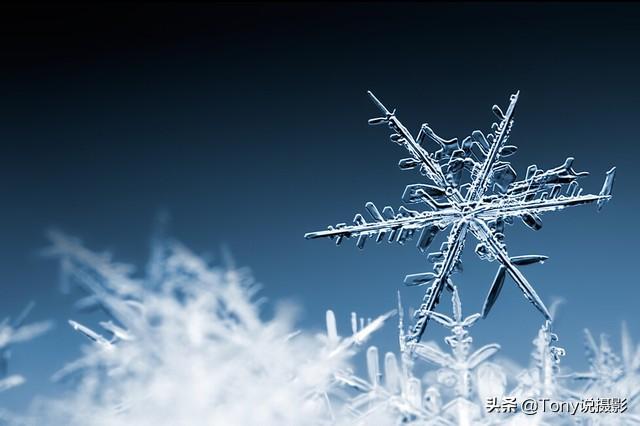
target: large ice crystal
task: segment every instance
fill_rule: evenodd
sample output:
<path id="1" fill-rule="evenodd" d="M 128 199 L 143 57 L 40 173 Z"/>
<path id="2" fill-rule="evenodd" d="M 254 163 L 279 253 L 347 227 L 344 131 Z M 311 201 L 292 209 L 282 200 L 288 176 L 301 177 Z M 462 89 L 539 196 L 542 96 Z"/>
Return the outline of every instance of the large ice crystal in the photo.
<path id="1" fill-rule="evenodd" d="M 401 205 L 397 212 L 389 205 L 380 210 L 371 202 L 366 203 L 366 210 L 373 220 L 369 222 L 360 214 L 356 214 L 352 225 L 341 223 L 326 230 L 305 234 L 306 238 L 330 237 L 340 244 L 344 238 L 357 238 L 357 247 L 362 249 L 369 238 L 379 243 L 386 238 L 388 242 L 404 243 L 419 233 L 417 248 L 425 254 L 439 232 L 450 228 L 448 236 L 437 251 L 427 254 L 427 260 L 434 264 L 433 272 L 406 275 L 406 285 L 428 286 L 423 302 L 416 312 L 416 321 L 407 338 L 413 341 L 420 340 L 444 290 L 453 288 L 452 273 L 462 270 L 461 255 L 469 233 L 478 241 L 475 251 L 480 259 L 500 262 L 499 270 L 485 302 L 482 314 L 486 316 L 498 297 L 507 274 L 513 279 L 525 296 L 544 316 L 546 320 L 552 320 L 549 311 L 532 286 L 520 271 L 518 266 L 543 260 L 540 256 L 511 257 L 506 250 L 504 231 L 506 224 L 512 224 L 517 217 L 530 228 L 538 231 L 542 226 L 540 214 L 573 206 L 596 202 L 599 210 L 611 197 L 615 168 L 608 171 L 601 191 L 595 195 L 583 193 L 576 180 L 589 173 L 573 170 L 573 158 L 569 157 L 561 166 L 546 170 L 530 165 L 523 180 L 517 180 L 516 173 L 506 159 L 517 151 L 517 146 L 507 144 L 513 124 L 515 107 L 520 93 L 512 94 L 506 112 L 494 104 L 493 111 L 497 118 L 486 135 L 478 129 L 462 140 L 441 138 L 427 124 L 423 124 L 415 138 L 396 116 L 395 110 L 390 111 L 370 92 L 368 93 L 383 115 L 369 120 L 370 125 L 387 124 L 392 131 L 391 140 L 407 149 L 410 157 L 400 160 L 399 167 L 404 170 L 417 169 L 430 183 L 408 184 L 401 199 L 407 204 L 419 204 L 427 209 L 411 210 Z M 436 144 L 437 150 L 431 153 L 426 149 L 429 141 Z"/>

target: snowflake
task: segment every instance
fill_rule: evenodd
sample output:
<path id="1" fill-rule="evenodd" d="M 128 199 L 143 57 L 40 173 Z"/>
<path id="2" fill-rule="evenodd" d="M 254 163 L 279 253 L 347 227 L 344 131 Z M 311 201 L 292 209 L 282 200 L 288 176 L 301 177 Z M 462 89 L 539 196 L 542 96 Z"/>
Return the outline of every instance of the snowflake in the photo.
<path id="1" fill-rule="evenodd" d="M 520 92 L 512 95 L 505 113 L 495 104 L 492 110 L 498 118 L 487 135 L 477 130 L 463 140 L 441 138 L 425 123 L 415 138 L 396 116 L 394 110 L 390 112 L 372 93 L 367 93 L 385 116 L 369 119 L 369 125 L 387 124 L 393 132 L 389 139 L 409 150 L 410 157 L 400 160 L 400 169 L 418 169 L 431 183 L 410 184 L 406 187 L 402 199 L 406 204 L 423 204 L 427 210 L 417 211 L 401 206 L 397 213 L 388 205 L 381 211 L 371 202 L 366 203 L 366 209 L 374 222 L 367 222 L 361 214 L 356 214 L 353 225 L 342 223 L 326 230 L 305 234 L 307 239 L 330 237 L 339 245 L 344 238 L 357 237 L 357 247 L 361 249 L 369 238 L 374 238 L 379 244 L 386 236 L 389 242 L 405 243 L 421 230 L 416 247 L 425 253 L 439 232 L 449 228 L 449 235 L 438 251 L 427 254 L 427 259 L 434 264 L 433 272 L 406 275 L 406 285 L 429 285 L 422 303 L 416 314 L 416 322 L 406 339 L 416 342 L 420 340 L 444 289 L 453 290 L 451 275 L 462 269 L 461 256 L 468 234 L 473 235 L 478 241 L 475 251 L 481 259 L 491 261 L 497 260 L 501 265 L 484 305 L 482 315 L 486 316 L 498 297 L 507 274 L 511 276 L 525 296 L 547 319 L 552 320 L 549 311 L 532 286 L 520 271 L 517 266 L 545 260 L 539 256 L 509 257 L 504 240 L 504 225 L 513 223 L 513 218 L 519 218 L 530 228 L 537 230 L 543 226 L 539 214 L 547 212 L 561 210 L 567 207 L 596 202 L 599 210 L 610 198 L 616 167 L 608 171 L 601 191 L 598 195 L 583 194 L 576 180 L 589 172 L 577 172 L 572 168 L 573 157 L 567 158 L 563 165 L 547 170 L 538 169 L 535 165 L 529 166 L 524 179 L 516 181 L 516 174 L 509 162 L 502 160 L 516 152 L 516 146 L 506 144 L 513 124 L 513 115 Z M 427 139 L 435 142 L 440 148 L 430 154 L 425 147 Z"/>

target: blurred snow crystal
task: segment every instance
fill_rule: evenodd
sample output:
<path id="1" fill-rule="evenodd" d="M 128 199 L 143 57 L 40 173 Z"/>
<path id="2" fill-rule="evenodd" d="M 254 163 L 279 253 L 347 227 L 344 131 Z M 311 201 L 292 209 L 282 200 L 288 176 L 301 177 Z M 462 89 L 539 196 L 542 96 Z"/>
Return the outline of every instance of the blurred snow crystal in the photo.
<path id="1" fill-rule="evenodd" d="M 12 375 L 8 375 L 8 363 L 11 356 L 11 348 L 13 344 L 28 341 L 44 333 L 50 329 L 52 324 L 47 321 L 38 322 L 24 325 L 24 322 L 35 305 L 31 301 L 15 319 L 5 318 L 0 324 L 0 392 L 2 392 L 25 383 L 25 377 L 16 374 Z"/>
<path id="2" fill-rule="evenodd" d="M 69 321 L 71 327 L 89 340 L 83 357 L 69 363 L 53 376 L 55 380 L 75 379 L 74 391 L 59 400 L 40 402 L 35 409 L 35 425 L 42 416 L 57 425 L 243 425 L 260 423 L 265 425 L 300 424 L 328 424 L 335 420 L 329 394 L 336 385 L 336 371 L 344 369 L 353 349 L 364 342 L 392 313 L 387 314 L 371 321 L 355 321 L 352 332 L 345 337 L 340 336 L 332 312 L 327 313 L 327 333 L 320 335 L 300 332 L 293 327 L 294 312 L 291 307 L 281 305 L 272 319 L 262 318 L 256 298 L 258 288 L 246 270 L 213 267 L 181 245 L 163 240 L 155 241 L 147 276 L 136 277 L 132 268 L 112 261 L 109 255 L 95 253 L 83 247 L 79 241 L 58 233 L 52 233 L 50 254 L 60 257 L 64 278 L 68 284 L 80 286 L 87 295 L 76 303 L 80 309 L 100 308 L 111 318 L 95 329 L 75 320 Z"/>

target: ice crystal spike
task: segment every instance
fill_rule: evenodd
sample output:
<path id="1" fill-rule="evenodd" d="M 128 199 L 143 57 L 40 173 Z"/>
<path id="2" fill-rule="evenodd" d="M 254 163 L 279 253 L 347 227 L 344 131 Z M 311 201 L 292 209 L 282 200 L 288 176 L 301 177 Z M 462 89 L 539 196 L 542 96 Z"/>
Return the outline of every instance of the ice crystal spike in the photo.
<path id="1" fill-rule="evenodd" d="M 11 356 L 11 349 L 14 344 L 30 340 L 48 331 L 51 327 L 52 323 L 48 321 L 44 321 L 30 324 L 24 324 L 27 317 L 34 307 L 34 303 L 30 302 L 16 318 L 12 320 L 6 318 L 0 322 L 0 392 L 4 391 L 22 384 L 26 381 L 21 375 L 8 375 L 8 363 Z"/>
<path id="2" fill-rule="evenodd" d="M 410 210 L 400 206 L 397 215 L 388 205 L 381 213 L 373 203 L 368 202 L 365 207 L 372 221 L 358 213 L 352 225 L 340 224 L 325 230 L 305 234 L 306 239 L 329 237 L 339 243 L 346 238 L 355 238 L 357 247 L 362 249 L 368 239 L 373 238 L 379 242 L 386 237 L 388 241 L 402 244 L 419 235 L 416 246 L 434 265 L 433 272 L 410 274 L 404 279 L 406 284 L 427 286 L 423 301 L 417 312 L 417 319 L 406 339 L 416 342 L 420 340 L 429 319 L 433 315 L 444 289 L 452 290 L 451 275 L 462 270 L 461 255 L 469 234 L 479 241 L 474 250 L 482 260 L 492 261 L 497 260 L 500 265 L 484 305 L 482 315 L 486 316 L 496 301 L 507 276 L 511 277 L 524 295 L 547 320 L 552 319 L 549 310 L 517 266 L 541 262 L 546 258 L 539 256 L 509 256 L 504 239 L 504 223 L 512 224 L 517 217 L 532 230 L 540 230 L 543 225 L 541 214 L 583 204 L 596 203 L 599 210 L 610 200 L 615 173 L 615 166 L 608 171 L 601 191 L 597 194 L 583 194 L 576 180 L 589 173 L 573 170 L 574 157 L 567 158 L 562 165 L 546 170 L 530 165 L 523 180 L 518 180 L 515 171 L 506 159 L 516 153 L 518 147 L 507 143 L 513 126 L 515 109 L 520 93 L 512 94 L 505 110 L 494 104 L 492 111 L 498 119 L 487 134 L 477 129 L 460 141 L 456 138 L 446 139 L 437 135 L 429 125 L 423 124 L 415 138 L 396 116 L 396 111 L 388 109 L 371 91 L 367 93 L 383 115 L 368 120 L 370 125 L 386 124 L 391 130 L 391 140 L 407 150 L 410 156 L 399 161 L 399 167 L 404 170 L 417 169 L 429 182 L 407 185 L 402 196 L 403 203 L 425 206 L 423 210 Z M 428 248 L 440 232 L 448 228 L 450 233 L 439 251 L 428 253 Z M 429 142 L 437 147 L 432 153 L 427 150 Z"/>

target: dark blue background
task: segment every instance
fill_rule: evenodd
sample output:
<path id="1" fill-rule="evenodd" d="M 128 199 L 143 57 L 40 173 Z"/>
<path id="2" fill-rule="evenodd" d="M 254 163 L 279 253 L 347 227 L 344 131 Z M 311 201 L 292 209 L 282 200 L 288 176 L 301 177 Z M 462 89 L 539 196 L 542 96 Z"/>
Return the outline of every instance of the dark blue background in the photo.
<path id="1" fill-rule="evenodd" d="M 599 215 L 589 206 L 546 215 L 544 228 L 536 233 L 519 224 L 507 230 L 510 254 L 548 254 L 550 261 L 523 271 L 549 304 L 556 295 L 565 299 L 556 323 L 561 345 L 569 350 L 564 363 L 583 369 L 582 328 L 619 336 L 619 324 L 626 318 L 634 335 L 639 337 L 636 274 L 638 155 L 639 6 L 628 4 L 385 4 L 379 3 L 298 5 L 291 3 L 274 5 L 138 4 L 3 6 L 0 15 L 0 241 L 1 313 L 14 316 L 30 298 L 39 303 L 31 319 L 55 318 L 58 328 L 44 337 L 16 347 L 10 371 L 28 376 L 29 384 L 1 395 L 5 407 L 22 407 L 35 392 L 53 393 L 60 389 L 47 378 L 76 354 L 84 340 L 65 324 L 69 316 L 93 325 L 95 318 L 72 312 L 73 298 L 58 293 L 56 263 L 37 254 L 46 246 L 45 230 L 53 226 L 83 238 L 91 248 L 112 250 L 118 260 L 144 265 L 155 215 L 164 208 L 172 214 L 171 234 L 199 252 L 209 252 L 219 258 L 220 246 L 227 243 L 239 264 L 250 266 L 271 300 L 291 299 L 302 304 L 301 327 L 321 328 L 325 309 L 334 308 L 345 332 L 351 310 L 370 317 L 395 307 L 395 292 L 400 287 L 406 305 L 417 305 L 423 290 L 401 288 L 404 274 L 428 270 L 424 257 L 413 246 L 372 246 L 360 253 L 350 241 L 337 249 L 328 241 L 304 241 L 303 233 L 351 219 L 368 201 L 398 207 L 404 186 L 420 179 L 395 167 L 404 150 L 388 142 L 386 129 L 368 127 L 365 121 L 377 112 L 364 93 L 373 89 L 414 132 L 425 121 L 444 137 L 463 137 L 476 128 L 487 130 L 493 118 L 489 107 L 495 103 L 505 106 L 511 92 L 522 90 L 511 142 L 521 147 L 513 161 L 520 175 L 531 162 L 545 168 L 561 164 L 568 155 L 576 156 L 576 168 L 593 172 L 583 183 L 588 191 L 597 192 L 610 165 L 619 167 L 613 202 Z M 509 282 L 491 316 L 473 330 L 477 343 L 501 342 L 504 354 L 525 365 L 541 317 Z M 497 265 L 480 262 L 468 247 L 464 273 L 456 277 L 467 314 L 479 310 Z M 395 327 L 392 322 L 374 340 L 386 350 L 395 349 Z M 435 325 L 430 332 L 437 339 L 443 334 Z"/>

